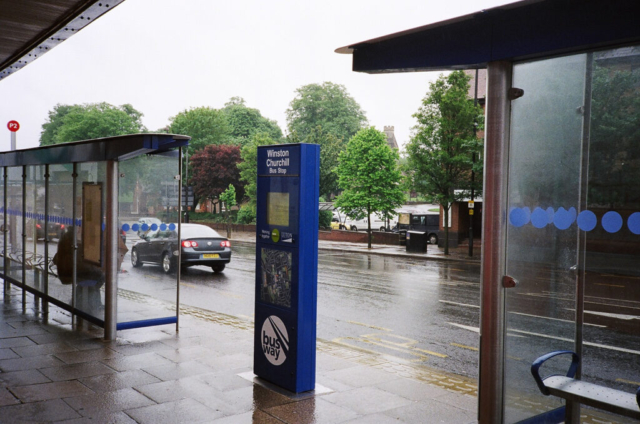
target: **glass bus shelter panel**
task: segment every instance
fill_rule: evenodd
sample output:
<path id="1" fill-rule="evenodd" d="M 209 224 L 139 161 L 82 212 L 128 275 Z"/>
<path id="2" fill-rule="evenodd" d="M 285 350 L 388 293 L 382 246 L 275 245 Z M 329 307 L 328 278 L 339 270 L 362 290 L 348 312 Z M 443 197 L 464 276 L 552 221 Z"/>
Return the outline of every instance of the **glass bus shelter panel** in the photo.
<path id="1" fill-rule="evenodd" d="M 585 83 L 585 55 L 573 56 L 516 65 L 513 71 L 513 86 L 524 90 L 524 96 L 512 102 L 508 197 L 508 213 L 506 272 L 520 283 L 506 292 L 505 382 L 505 422 L 513 423 L 560 406 L 564 403 L 557 398 L 542 396 L 530 374 L 530 365 L 537 357 L 555 350 L 573 350 L 575 338 L 576 276 L 573 270 L 578 262 L 576 218 L 580 210 L 580 185 Z M 566 373 L 566 364 L 548 364 L 547 371 Z"/>
<path id="2" fill-rule="evenodd" d="M 73 165 L 68 163 L 63 165 L 49 165 L 49 202 L 48 209 L 51 234 L 48 237 L 49 270 L 48 285 L 48 292 L 51 297 L 73 307 L 72 296 L 73 266 L 73 244 L 68 242 L 65 246 L 64 240 L 72 240 L 73 228 L 72 224 L 73 202 Z"/>
<path id="3" fill-rule="evenodd" d="M 117 320 L 119 327 L 131 328 L 142 324 L 149 325 L 169 323 L 175 320 L 176 314 L 175 304 L 177 291 L 178 243 L 178 193 L 180 180 L 175 177 L 179 175 L 179 163 L 178 150 L 168 155 L 157 155 L 141 156 L 125 161 L 119 162 L 119 215 L 120 235 L 126 246 L 118 282 L 118 313 Z"/>
<path id="4" fill-rule="evenodd" d="M 75 308 L 96 319 L 104 321 L 104 314 L 105 296 L 104 287 L 106 275 L 106 240 L 105 233 L 106 223 L 107 181 L 106 162 L 89 162 L 77 164 L 76 193 L 75 199 L 76 217 L 75 225 L 77 249 L 77 256 L 75 298 Z"/>
<path id="5" fill-rule="evenodd" d="M 4 231 L 9 228 L 5 224 L 5 218 L 6 206 L 4 203 L 5 181 L 4 174 L 4 168 L 0 167 L 0 199 L 2 199 L 2 204 L 0 204 L 0 272 L 4 273 L 4 269 L 5 249 L 5 242 Z"/>
<path id="6" fill-rule="evenodd" d="M 587 212 L 592 221 L 584 229 L 586 256 L 584 264 L 585 296 L 585 318 L 583 362 L 583 379 L 632 393 L 640 386 L 640 45 L 593 53 L 592 57 L 592 95 L 590 115 L 590 132 Z"/>
<path id="7" fill-rule="evenodd" d="M 45 226 L 45 166 L 41 165 L 26 166 L 26 179 L 25 183 L 26 227 L 25 275 L 25 284 L 43 293 L 45 292 L 44 283 L 45 272 L 47 272 L 47 260 L 44 247 L 46 237 L 59 237 L 59 234 L 53 231 L 53 225 Z"/>
<path id="8" fill-rule="evenodd" d="M 7 241 L 8 245 L 5 250 L 6 254 L 9 259 L 7 276 L 20 283 L 22 282 L 23 260 L 23 224 L 22 220 L 23 208 L 23 195 L 22 191 L 23 183 L 23 167 L 7 167 L 7 198 L 8 208 L 7 212 L 8 228 Z"/>

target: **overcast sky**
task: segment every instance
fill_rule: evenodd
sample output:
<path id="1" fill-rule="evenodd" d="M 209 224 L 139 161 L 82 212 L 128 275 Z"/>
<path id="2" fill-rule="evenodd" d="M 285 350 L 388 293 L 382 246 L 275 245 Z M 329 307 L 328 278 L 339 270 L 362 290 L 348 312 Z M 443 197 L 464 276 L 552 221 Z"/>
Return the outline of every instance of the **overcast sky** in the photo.
<path id="1" fill-rule="evenodd" d="M 129 103 L 144 114 L 143 122 L 151 132 L 168 125 L 170 117 L 190 107 L 207 106 L 220 109 L 233 95 L 243 97 L 249 106 L 259 109 L 263 116 L 276 120 L 286 133 L 285 112 L 297 89 L 305 84 L 329 81 L 344 85 L 366 113 L 370 124 L 381 130 L 386 124 L 395 126 L 396 138 L 401 145 L 407 142 L 414 122 L 411 116 L 418 108 L 430 82 L 437 77 L 439 73 L 414 73 L 371 75 L 351 72 L 352 55 L 341 55 L 333 52 L 338 47 L 512 2 L 508 0 L 386 0 L 298 1 L 128 0 L 22 70 L 0 82 L 0 150 L 9 150 L 10 136 L 5 124 L 11 119 L 19 120 L 21 128 L 17 135 L 18 149 L 36 147 L 48 113 L 57 103 L 68 104 L 106 102 L 116 105 Z"/>

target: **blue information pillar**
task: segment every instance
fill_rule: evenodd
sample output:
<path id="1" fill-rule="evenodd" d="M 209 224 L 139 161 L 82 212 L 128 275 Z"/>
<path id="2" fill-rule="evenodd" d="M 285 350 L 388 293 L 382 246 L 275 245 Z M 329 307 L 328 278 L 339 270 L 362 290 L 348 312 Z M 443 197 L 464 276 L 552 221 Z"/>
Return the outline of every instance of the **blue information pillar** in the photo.
<path id="1" fill-rule="evenodd" d="M 254 374 L 295 393 L 313 390 L 315 386 L 317 292 L 318 209 L 320 150 L 317 144 L 287 144 L 258 147 L 257 221 L 254 360 Z"/>

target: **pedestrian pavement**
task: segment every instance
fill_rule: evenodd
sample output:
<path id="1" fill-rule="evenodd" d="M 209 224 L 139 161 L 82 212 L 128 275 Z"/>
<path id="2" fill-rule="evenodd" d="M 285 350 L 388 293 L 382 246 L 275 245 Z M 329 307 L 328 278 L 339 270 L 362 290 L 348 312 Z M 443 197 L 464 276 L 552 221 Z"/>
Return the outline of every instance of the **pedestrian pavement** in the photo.
<path id="1" fill-rule="evenodd" d="M 48 318 L 44 317 L 37 303 L 29 293 L 23 310 L 21 290 L 13 287 L 3 294 L 0 306 L 0 423 L 154 423 L 278 424 L 335 423 L 368 424 L 382 423 L 476 423 L 477 382 L 472 379 L 440 371 L 402 359 L 323 340 L 317 342 L 316 391 L 304 394 L 294 395 L 255 378 L 252 372 L 253 356 L 253 321 L 246 319 L 181 305 L 179 333 L 174 325 L 119 331 L 116 342 L 102 341 L 103 330 L 83 321 L 73 323 L 69 313 L 51 305 Z"/>
<path id="2" fill-rule="evenodd" d="M 481 247 L 479 243 L 474 243 L 473 257 L 469 257 L 469 248 L 468 244 L 449 249 L 449 255 L 444 255 L 444 249 L 434 245 L 427 245 L 427 253 L 410 253 L 406 251 L 406 246 L 394 245 L 373 244 L 370 250 L 366 243 L 361 243 L 319 240 L 318 245 L 319 250 L 370 254 L 429 260 L 452 261 L 475 263 L 480 263 L 481 253 Z M 254 232 L 233 232 L 230 240 L 234 243 L 246 244 L 250 243 L 255 244 L 256 237 Z"/>

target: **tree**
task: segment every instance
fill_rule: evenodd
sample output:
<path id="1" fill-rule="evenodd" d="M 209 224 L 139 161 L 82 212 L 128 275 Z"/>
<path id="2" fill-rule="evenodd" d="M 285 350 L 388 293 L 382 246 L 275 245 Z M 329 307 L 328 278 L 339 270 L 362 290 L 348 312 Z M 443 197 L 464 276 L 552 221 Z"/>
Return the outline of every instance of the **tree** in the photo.
<path id="1" fill-rule="evenodd" d="M 214 145 L 229 144 L 231 140 L 231 130 L 225 115 L 222 111 L 207 107 L 198 107 L 185 110 L 170 119 L 169 132 L 176 134 L 180 134 L 187 135 L 191 137 L 189 144 L 189 154 L 193 154 L 209 145 Z"/>
<path id="2" fill-rule="evenodd" d="M 331 194 L 338 192 L 338 175 L 336 172 L 336 167 L 340 153 L 343 149 L 344 145 L 342 141 L 332 134 L 324 132 L 321 126 L 314 128 L 301 142 L 296 132 L 289 134 L 287 138 L 288 142 L 293 143 L 298 143 L 300 142 L 320 145 L 320 174 L 319 191 L 320 195 L 326 198 L 330 198 Z"/>
<path id="3" fill-rule="evenodd" d="M 286 112 L 289 133 L 296 132 L 302 140 L 320 125 L 324 132 L 332 134 L 345 144 L 355 133 L 367 124 L 367 119 L 359 104 L 350 96 L 344 86 L 328 82 L 320 84 L 311 84 L 300 87 L 296 91 L 296 96 L 291 102 Z"/>
<path id="4" fill-rule="evenodd" d="M 141 121 L 143 114 L 128 104 L 116 107 L 106 102 L 92 104 L 76 105 L 56 105 L 53 110 L 49 112 L 47 122 L 43 123 L 40 141 L 40 146 L 51 145 L 61 143 L 122 135 L 138 133 L 147 131 Z"/>
<path id="5" fill-rule="evenodd" d="M 240 182 L 240 173 L 238 168 L 238 164 L 241 160 L 240 150 L 239 146 L 227 145 L 209 145 L 193 155 L 190 160 L 190 167 L 192 171 L 190 175 L 190 182 L 193 186 L 194 190 L 194 195 L 200 199 L 208 199 L 213 200 L 218 199 L 229 185 L 234 185 L 236 191 L 242 195 L 242 186 Z"/>
<path id="6" fill-rule="evenodd" d="M 276 122 L 267 118 L 263 117 L 258 109 L 246 107 L 245 100 L 240 97 L 232 97 L 222 110 L 227 119 L 230 129 L 230 137 L 233 144 L 237 144 L 243 146 L 250 140 L 252 136 L 258 133 L 267 133 L 273 140 L 278 141 L 282 139 L 282 131 Z"/>
<path id="7" fill-rule="evenodd" d="M 367 216 L 368 222 L 368 247 L 371 248 L 372 233 L 371 228 L 371 215 L 375 213 L 384 218 L 389 218 L 394 210 L 404 204 L 404 194 L 401 186 L 402 176 L 397 164 L 399 157 L 398 152 L 390 148 L 385 134 L 372 127 L 358 131 L 348 142 L 345 151 L 340 154 L 338 167 L 339 187 L 344 191 L 336 198 L 335 205 L 353 218 L 360 219 Z"/>
<path id="8" fill-rule="evenodd" d="M 407 160 L 407 171 L 412 188 L 441 206 L 444 211 L 444 223 L 448 222 L 449 209 L 452 203 L 468 195 L 463 191 L 471 188 L 471 169 L 476 172 L 475 182 L 482 183 L 482 161 L 478 160 L 474 165 L 472 158 L 474 152 L 479 156 L 482 151 L 482 140 L 475 136 L 474 126 L 483 127 L 483 114 L 480 106 L 474 106 L 473 100 L 468 98 L 469 82 L 470 78 L 461 71 L 456 71 L 446 76 L 442 75 L 434 82 L 430 84 L 430 90 L 423 99 L 421 108 L 413 115 L 418 121 L 411 139 L 406 148 Z M 445 256 L 448 252 L 448 228 L 445 224 Z"/>
<path id="9" fill-rule="evenodd" d="M 221 203 L 223 203 L 225 207 L 226 223 L 227 234 L 227 238 L 231 238 L 231 219 L 230 208 L 236 205 L 236 191 L 233 185 L 231 183 L 228 188 L 220 195 L 220 199 Z"/>
<path id="10" fill-rule="evenodd" d="M 239 218 L 244 223 L 252 222 L 255 218 L 256 214 L 257 167 L 257 150 L 258 146 L 277 144 L 277 142 L 272 139 L 266 134 L 260 133 L 254 135 L 246 145 L 241 148 L 241 157 L 242 161 L 237 165 L 240 172 L 240 180 L 245 183 L 244 193 L 249 202 L 239 211 Z"/>

